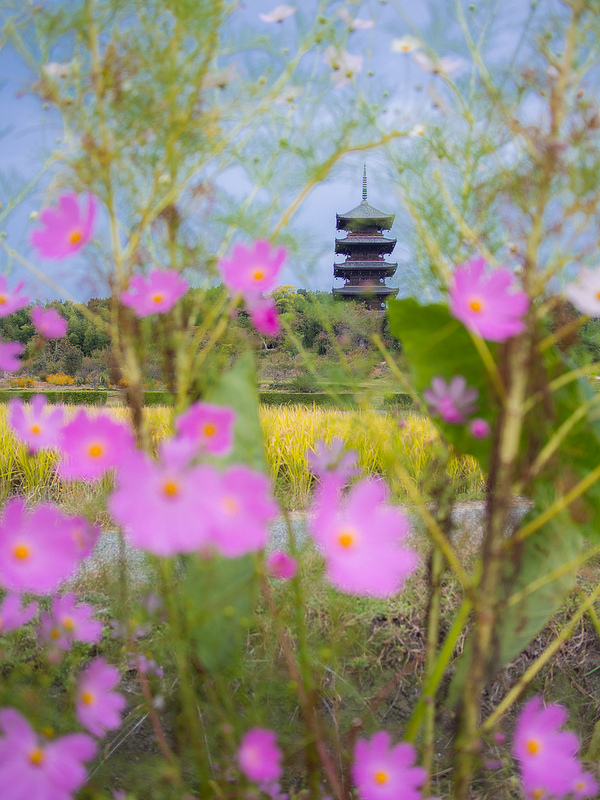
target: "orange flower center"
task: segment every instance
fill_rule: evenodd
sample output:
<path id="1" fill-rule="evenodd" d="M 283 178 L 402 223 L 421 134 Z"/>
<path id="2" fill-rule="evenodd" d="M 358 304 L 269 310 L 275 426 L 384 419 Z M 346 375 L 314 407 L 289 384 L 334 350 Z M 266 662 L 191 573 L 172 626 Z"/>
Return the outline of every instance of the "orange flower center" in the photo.
<path id="1" fill-rule="evenodd" d="M 211 423 L 209 423 L 204 426 L 203 431 L 204 435 L 208 437 L 211 437 L 215 435 L 216 431 L 217 430 L 215 425 Z"/>
<path id="2" fill-rule="evenodd" d="M 0 294 L 0 305 L 3 305 L 7 303 L 7 298 L 5 294 Z"/>
<path id="3" fill-rule="evenodd" d="M 532 796 L 533 800 L 540 800 L 544 797 L 545 791 L 542 787 L 537 789 L 532 790 Z"/>
<path id="4" fill-rule="evenodd" d="M 178 482 L 174 480 L 167 480 L 163 486 L 163 493 L 168 497 L 175 497 L 179 495 L 180 491 L 180 487 Z"/>
<path id="5" fill-rule="evenodd" d="M 575 785 L 575 789 L 578 791 L 582 791 L 585 787 L 585 785 L 583 781 L 578 781 Z"/>
<path id="6" fill-rule="evenodd" d="M 17 544 L 13 549 L 13 553 L 16 558 L 20 560 L 26 560 L 30 555 L 30 550 L 28 546 L 24 544 Z"/>
<path id="7" fill-rule="evenodd" d="M 350 548 L 354 545 L 356 537 L 354 532 L 349 529 L 340 529 L 337 534 L 337 539 L 339 544 L 346 549 Z"/>
<path id="8" fill-rule="evenodd" d="M 258 281 L 262 280 L 265 276 L 265 274 L 263 270 L 259 268 L 260 269 L 255 269 L 252 275 L 253 280 Z"/>
<path id="9" fill-rule="evenodd" d="M 74 625 L 73 620 L 69 617 L 67 617 L 62 620 L 62 625 L 65 630 L 69 631 L 73 631 L 74 627 Z"/>
<path id="10" fill-rule="evenodd" d="M 57 628 L 53 628 L 50 633 L 50 637 L 53 639 L 58 639 L 60 636 L 60 632 Z"/>
<path id="11" fill-rule="evenodd" d="M 76 244 L 80 242 L 82 238 L 83 235 L 81 231 L 77 229 L 75 229 L 70 233 L 68 237 L 68 241 L 72 244 Z"/>
<path id="12" fill-rule="evenodd" d="M 528 752 L 532 755 L 534 755 L 539 752 L 540 746 L 539 741 L 533 739 L 526 742 L 526 748 Z"/>
<path id="13" fill-rule="evenodd" d="M 227 496 L 222 499 L 222 506 L 226 512 L 230 515 L 235 515 L 238 511 L 239 507 L 237 502 L 233 496 Z"/>
<path id="14" fill-rule="evenodd" d="M 94 443 L 88 447 L 88 451 L 89 455 L 93 458 L 98 458 L 103 454 L 104 450 L 103 446 L 99 443 Z"/>
<path id="15" fill-rule="evenodd" d="M 37 424 L 33 424 L 30 429 L 30 432 L 33 434 L 39 434 L 41 431 L 41 427 Z"/>
<path id="16" fill-rule="evenodd" d="M 163 301 L 163 295 L 159 293 L 155 293 L 152 298 L 153 302 L 157 304 Z"/>
<path id="17" fill-rule="evenodd" d="M 479 298 L 474 298 L 469 301 L 469 307 L 473 312 L 478 313 L 483 310 L 483 303 Z"/>
<path id="18" fill-rule="evenodd" d="M 40 748 L 36 748 L 29 752 L 28 757 L 31 764 L 35 766 L 38 766 L 42 764 L 45 758 L 44 753 Z"/>
<path id="19" fill-rule="evenodd" d="M 384 771 L 379 771 L 377 772 L 376 772 L 374 777 L 376 782 L 379 784 L 384 784 L 388 782 L 388 774 Z"/>
<path id="20" fill-rule="evenodd" d="M 95 696 L 93 693 L 89 692 L 84 692 L 82 695 L 82 702 L 86 705 L 90 705 L 94 704 L 95 700 Z"/>
<path id="21" fill-rule="evenodd" d="M 600 300 L 600 292 L 599 290 L 596 294 L 596 299 Z"/>

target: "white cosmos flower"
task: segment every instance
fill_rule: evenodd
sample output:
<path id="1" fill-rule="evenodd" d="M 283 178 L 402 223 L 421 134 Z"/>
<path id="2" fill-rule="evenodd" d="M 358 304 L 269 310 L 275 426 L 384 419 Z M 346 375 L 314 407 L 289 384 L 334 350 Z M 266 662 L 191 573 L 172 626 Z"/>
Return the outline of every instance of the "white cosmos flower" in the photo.
<path id="1" fill-rule="evenodd" d="M 422 45 L 420 41 L 414 37 L 407 35 L 400 38 L 397 38 L 392 41 L 390 48 L 391 52 L 398 53 L 409 53 L 420 49 Z"/>
<path id="2" fill-rule="evenodd" d="M 348 26 L 351 31 L 360 30 L 366 30 L 371 28 L 375 25 L 373 20 L 369 20 L 357 18 L 352 18 L 349 12 L 346 8 L 343 8 L 338 11 L 338 15 Z"/>
<path id="3" fill-rule="evenodd" d="M 352 78 L 361 71 L 362 67 L 363 57 L 351 54 L 346 51 L 339 51 L 333 46 L 328 46 L 324 52 L 324 59 L 334 72 L 332 78 L 335 86 L 338 88 L 348 85 Z"/>
<path id="4" fill-rule="evenodd" d="M 594 269 L 582 268 L 576 280 L 569 284 L 565 288 L 564 293 L 568 300 L 580 311 L 593 317 L 600 317 L 600 268 Z"/>
<path id="5" fill-rule="evenodd" d="M 296 12 L 296 8 L 288 5 L 278 5 L 271 12 L 264 14 L 260 12 L 259 17 L 263 22 L 270 23 L 279 23 L 292 15 Z"/>
<path id="6" fill-rule="evenodd" d="M 414 53 L 413 60 L 420 68 L 427 72 L 441 75 L 447 77 L 458 70 L 464 63 L 464 59 L 457 57 L 447 56 L 443 57 L 439 60 L 434 61 L 424 52 L 419 51 Z"/>

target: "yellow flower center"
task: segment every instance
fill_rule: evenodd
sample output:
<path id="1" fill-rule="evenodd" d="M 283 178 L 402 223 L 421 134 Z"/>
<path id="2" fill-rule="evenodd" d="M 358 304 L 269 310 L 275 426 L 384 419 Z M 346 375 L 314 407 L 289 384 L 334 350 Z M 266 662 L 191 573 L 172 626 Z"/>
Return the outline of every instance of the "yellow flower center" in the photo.
<path id="1" fill-rule="evenodd" d="M 544 797 L 545 791 L 542 787 L 537 789 L 532 790 L 532 796 L 533 800 L 540 800 Z"/>
<path id="2" fill-rule="evenodd" d="M 55 735 L 55 730 L 50 726 L 46 726 L 41 731 L 43 735 L 47 738 L 53 738 Z"/>
<path id="3" fill-rule="evenodd" d="M 42 764 L 45 758 L 44 753 L 40 748 L 36 748 L 28 753 L 28 757 L 31 764 L 35 766 L 38 766 Z"/>
<path id="4" fill-rule="evenodd" d="M 155 293 L 152 298 L 153 302 L 157 304 L 163 301 L 163 295 L 159 293 Z"/>
<path id="5" fill-rule="evenodd" d="M 600 292 L 599 290 L 596 294 L 596 299 L 600 300 Z"/>
<path id="6" fill-rule="evenodd" d="M 356 535 L 355 537 L 355 532 L 349 529 L 340 529 L 337 533 L 337 538 L 338 542 L 342 547 L 347 549 L 352 547 L 355 543 Z"/>
<path id="7" fill-rule="evenodd" d="M 180 487 L 178 482 L 172 479 L 166 481 L 163 486 L 163 493 L 168 497 L 175 497 L 179 495 L 180 491 Z"/>
<path id="8" fill-rule="evenodd" d="M 74 629 L 74 625 L 73 620 L 69 617 L 65 617 L 62 621 L 62 625 L 65 630 L 69 631 L 73 631 Z"/>
<path id="9" fill-rule="evenodd" d="M 103 446 L 99 443 L 94 443 L 88 447 L 88 451 L 89 455 L 93 458 L 98 458 L 103 454 L 104 450 Z"/>
<path id="10" fill-rule="evenodd" d="M 60 636 L 60 632 L 57 628 L 53 628 L 50 633 L 50 637 L 53 639 L 58 639 Z"/>
<path id="11" fill-rule="evenodd" d="M 533 739 L 526 742 L 526 748 L 528 752 L 532 755 L 534 755 L 539 752 L 540 745 L 538 740 Z"/>
<path id="12" fill-rule="evenodd" d="M 477 298 L 472 298 L 469 303 L 469 307 L 473 312 L 478 313 L 483 310 L 483 304 L 481 300 Z"/>
<path id="13" fill-rule="evenodd" d="M 20 560 L 26 560 L 30 555 L 30 550 L 28 546 L 24 544 L 17 544 L 13 549 L 13 553 L 16 558 Z"/>
<path id="14" fill-rule="evenodd" d="M 204 435 L 208 437 L 213 437 L 216 432 L 216 427 L 213 423 L 209 423 L 204 426 L 203 431 Z"/>
<path id="15" fill-rule="evenodd" d="M 575 789 L 578 791 L 582 791 L 585 787 L 585 785 L 583 781 L 578 781 L 575 785 Z"/>
<path id="16" fill-rule="evenodd" d="M 384 771 L 379 771 L 374 774 L 375 781 L 379 784 L 384 784 L 388 782 L 388 774 Z"/>
<path id="17" fill-rule="evenodd" d="M 265 276 L 264 270 L 260 269 L 255 269 L 252 275 L 253 280 L 258 281 L 262 280 Z"/>
<path id="18" fill-rule="evenodd" d="M 93 693 L 89 692 L 84 692 L 82 695 L 82 702 L 86 705 L 90 705 L 94 704 L 95 700 L 95 696 Z"/>
<path id="19" fill-rule="evenodd" d="M 81 231 L 77 229 L 75 229 L 70 233 L 68 237 L 68 241 L 72 244 L 76 244 L 80 242 L 82 238 L 83 235 Z"/>
<path id="20" fill-rule="evenodd" d="M 33 424 L 30 429 L 30 433 L 38 435 L 41 431 L 41 427 L 37 424 Z"/>
<path id="21" fill-rule="evenodd" d="M 4 294 L 0 294 L 0 305 L 3 305 L 7 303 L 7 296 Z"/>

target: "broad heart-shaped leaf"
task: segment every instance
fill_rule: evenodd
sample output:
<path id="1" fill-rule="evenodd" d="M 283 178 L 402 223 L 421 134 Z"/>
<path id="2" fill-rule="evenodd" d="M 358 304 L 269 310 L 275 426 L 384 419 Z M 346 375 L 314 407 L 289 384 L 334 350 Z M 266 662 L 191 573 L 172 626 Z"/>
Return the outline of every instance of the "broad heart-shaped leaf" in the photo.
<path id="1" fill-rule="evenodd" d="M 477 388 L 479 395 L 477 409 L 474 416 L 483 418 L 493 427 L 497 414 L 496 406 L 490 401 L 491 387 L 484 365 L 471 336 L 462 323 L 452 317 L 447 306 L 442 304 L 420 305 L 413 299 L 390 300 L 388 311 L 391 332 L 400 340 L 409 365 L 414 386 L 421 395 L 430 384 L 433 377 L 440 376 L 448 382 L 456 375 L 465 376 L 468 385 Z M 461 452 L 471 454 L 478 459 L 483 469 L 487 469 L 490 455 L 491 439 L 477 440 L 470 435 L 466 425 L 447 424 L 438 418 L 433 418 L 445 437 Z M 495 354 L 495 345 L 490 345 L 490 353 Z"/>
<path id="2" fill-rule="evenodd" d="M 247 352 L 239 358 L 231 370 L 225 373 L 217 385 L 206 396 L 206 401 L 233 408 L 236 414 L 234 449 L 231 455 L 226 459 L 226 463 L 243 463 L 261 472 L 266 472 L 267 468 L 261 427 L 259 421 L 258 406 L 258 394 L 254 358 L 252 352 Z M 223 458 L 218 462 L 223 464 Z"/>
<path id="3" fill-rule="evenodd" d="M 257 588 L 257 578 L 251 554 L 237 559 L 227 559 L 216 555 L 210 558 L 191 557 L 186 560 L 186 574 L 183 588 L 191 650 L 197 654 L 202 664 L 208 671 L 231 674 L 237 669 L 243 650 L 248 630 L 252 624 L 254 605 Z"/>

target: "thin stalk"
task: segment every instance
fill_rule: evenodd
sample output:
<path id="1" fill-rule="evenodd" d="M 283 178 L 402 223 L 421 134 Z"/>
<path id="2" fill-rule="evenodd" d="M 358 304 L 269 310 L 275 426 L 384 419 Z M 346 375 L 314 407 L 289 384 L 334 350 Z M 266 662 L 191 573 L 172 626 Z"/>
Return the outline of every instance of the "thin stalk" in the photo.
<path id="1" fill-rule="evenodd" d="M 439 549 L 434 547 L 431 557 L 429 606 L 428 610 L 425 670 L 425 681 L 429 679 L 435 668 L 438 645 L 441 599 L 441 578 L 445 568 L 445 560 Z M 435 693 L 424 695 L 425 709 L 425 717 L 422 765 L 427 773 L 427 778 L 422 790 L 425 797 L 430 794 L 430 777 L 432 773 L 435 753 L 435 718 L 436 708 Z"/>

